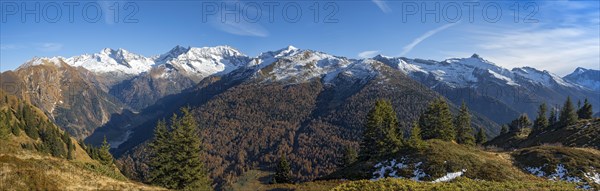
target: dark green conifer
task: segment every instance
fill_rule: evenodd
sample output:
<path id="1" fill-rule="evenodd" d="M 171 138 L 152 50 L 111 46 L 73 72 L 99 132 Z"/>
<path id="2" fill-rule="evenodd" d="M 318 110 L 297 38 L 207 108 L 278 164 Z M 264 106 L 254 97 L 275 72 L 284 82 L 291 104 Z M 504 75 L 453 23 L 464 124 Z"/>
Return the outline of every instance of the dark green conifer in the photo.
<path id="1" fill-rule="evenodd" d="M 587 98 L 586 98 L 583 105 L 577 112 L 579 118 L 582 119 L 592 119 L 593 115 L 593 111 L 592 106 L 589 102 Z"/>
<path id="2" fill-rule="evenodd" d="M 448 106 L 444 98 L 437 98 L 431 102 L 424 113 L 420 116 L 419 121 L 419 125 L 422 130 L 422 135 L 423 139 L 441 139 L 447 141 L 451 141 L 455 140 L 456 131 L 452 123 L 452 115 Z"/>
<path id="3" fill-rule="evenodd" d="M 487 140 L 487 135 L 485 133 L 485 129 L 481 128 L 480 128 L 476 136 L 476 144 L 480 145 L 486 142 Z"/>
<path id="4" fill-rule="evenodd" d="M 472 131 L 470 114 L 467 107 L 465 103 L 463 102 L 460 109 L 459 113 L 456 117 L 454 121 L 454 123 L 456 130 L 456 139 L 457 143 L 461 144 L 470 145 L 474 145 L 475 143 L 475 139 Z"/>
<path id="5" fill-rule="evenodd" d="M 398 127 L 398 121 L 390 101 L 378 100 L 374 108 L 371 110 L 367 116 L 367 120 L 363 134 L 363 140 L 360 146 L 361 148 L 359 156 L 361 158 L 368 158 L 373 156 L 377 157 L 395 152 L 402 146 L 402 134 Z"/>
<path id="6" fill-rule="evenodd" d="M 573 105 L 570 97 L 567 97 L 567 99 L 561 110 L 559 118 L 559 123 L 561 127 L 564 127 L 575 124 L 578 120 L 578 117 Z"/>
<path id="7" fill-rule="evenodd" d="M 274 178 L 274 181 L 277 183 L 291 183 L 292 179 L 292 176 L 291 167 L 289 163 L 284 155 L 282 155 L 279 160 Z"/>

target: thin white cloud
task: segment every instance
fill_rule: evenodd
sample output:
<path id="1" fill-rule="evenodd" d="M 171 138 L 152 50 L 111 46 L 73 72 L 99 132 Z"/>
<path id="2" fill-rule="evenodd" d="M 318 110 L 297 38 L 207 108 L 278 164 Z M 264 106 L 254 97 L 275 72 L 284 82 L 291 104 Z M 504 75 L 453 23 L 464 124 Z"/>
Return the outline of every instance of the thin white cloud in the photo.
<path id="1" fill-rule="evenodd" d="M 215 22 L 215 25 L 218 29 L 231 34 L 243 36 L 267 37 L 269 34 L 267 30 L 258 24 L 254 23 L 247 23 L 242 21 L 238 22 L 232 21 L 227 21 L 223 22 L 217 21 L 219 22 Z"/>
<path id="2" fill-rule="evenodd" d="M 449 23 L 429 31 L 428 31 L 422 35 L 415 39 L 409 44 L 403 47 L 403 50 L 400 56 L 403 56 L 412 50 L 413 48 L 424 40 L 430 37 L 435 34 L 444 30 L 455 25 L 456 24 L 458 24 L 458 22 L 456 23 Z"/>
<path id="3" fill-rule="evenodd" d="M 372 0 L 372 2 L 376 4 L 379 8 L 380 9 L 385 13 L 390 13 L 391 11 L 390 7 L 389 7 L 385 1 L 381 0 Z"/>
<path id="4" fill-rule="evenodd" d="M 486 34 L 475 38 L 479 42 L 477 45 L 482 55 L 505 67 L 509 68 L 527 66 L 550 71 L 562 75 L 570 73 L 577 67 L 582 67 L 594 69 L 600 69 L 600 39 L 597 35 L 598 28 L 592 29 L 577 27 L 564 27 L 562 28 L 538 29 L 510 30 L 497 32 L 494 34 Z"/>
<path id="5" fill-rule="evenodd" d="M 269 32 L 258 22 L 250 22 L 243 18 L 236 19 L 235 17 L 231 16 L 225 16 L 224 18 L 220 18 L 224 16 L 220 12 L 215 13 L 217 14 L 212 15 L 211 22 L 213 26 L 219 30 L 232 34 L 242 36 L 266 37 L 269 36 Z M 238 1 L 226 1 L 226 7 L 233 7 L 237 6 L 244 7 L 244 2 Z M 256 10 L 250 8 L 248 9 L 242 9 L 240 15 L 256 15 Z"/>
<path id="6" fill-rule="evenodd" d="M 600 37 L 597 33 L 600 29 L 599 20 L 600 13 L 597 2 L 565 1 L 548 1 L 539 3 L 541 12 L 535 17 L 541 22 L 524 26 L 518 25 L 493 25 L 478 27 L 465 28 L 474 49 L 485 58 L 507 68 L 528 66 L 543 70 L 547 70 L 560 75 L 571 73 L 575 68 L 580 67 L 595 69 L 600 69 Z"/>
<path id="7" fill-rule="evenodd" d="M 38 43 L 40 44 L 36 44 L 38 50 L 46 52 L 51 52 L 58 51 L 62 49 L 63 45 L 59 43 Z"/>
<path id="8" fill-rule="evenodd" d="M 365 51 L 358 53 L 358 57 L 363 58 L 370 58 L 374 56 L 378 53 L 380 52 L 377 50 L 368 50 L 370 51 Z"/>

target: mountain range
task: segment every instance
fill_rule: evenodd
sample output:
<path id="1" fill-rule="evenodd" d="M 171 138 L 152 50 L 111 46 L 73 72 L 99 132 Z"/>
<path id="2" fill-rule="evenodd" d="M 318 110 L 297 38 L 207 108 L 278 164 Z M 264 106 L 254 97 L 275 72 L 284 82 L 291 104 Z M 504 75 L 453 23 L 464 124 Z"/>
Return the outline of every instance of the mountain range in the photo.
<path id="1" fill-rule="evenodd" d="M 280 59 L 286 59 L 305 51 L 291 46 L 275 51 L 269 51 L 254 57 L 247 56 L 232 47 L 227 46 L 205 47 L 201 48 L 177 46 L 163 54 L 147 57 L 121 49 L 104 49 L 98 53 L 70 57 L 34 58 L 13 71 L 3 72 L 2 87 L 5 91 L 21 95 L 42 109 L 53 118 L 63 115 L 70 116 L 73 111 L 87 115 L 63 122 L 55 121 L 78 138 L 83 138 L 89 135 L 92 130 L 107 123 L 111 114 L 122 113 L 124 109 L 134 111 L 139 111 L 151 105 L 165 96 L 175 94 L 194 86 L 207 76 L 222 76 L 240 68 L 254 67 L 263 68 Z M 315 77 L 324 77 L 325 81 L 340 73 L 342 68 L 354 65 L 364 65 L 359 61 L 378 61 L 391 67 L 443 95 L 456 104 L 465 101 L 471 108 L 498 123 L 506 123 L 523 112 L 533 116 L 537 105 L 543 101 L 551 105 L 559 105 L 566 95 L 578 100 L 588 98 L 593 103 L 600 103 L 600 71 L 590 69 L 578 68 L 572 73 L 562 78 L 555 74 L 529 67 L 506 69 L 482 58 L 476 54 L 469 58 L 456 58 L 439 61 L 398 57 L 376 56 L 370 59 L 359 60 L 340 57 L 319 52 L 314 58 L 308 57 L 295 58 L 296 65 L 285 68 L 277 68 L 266 81 L 285 81 L 295 83 Z M 79 106 L 92 106 L 88 104 L 68 104 L 67 101 L 80 101 L 90 103 L 99 108 L 95 114 Z M 316 60 L 315 68 L 301 67 L 308 60 Z M 46 84 L 40 88 L 39 84 Z"/>
<path id="2" fill-rule="evenodd" d="M 381 56 L 364 59 L 355 59 L 289 46 L 279 50 L 265 52 L 255 57 L 250 57 L 229 46 L 206 47 L 202 48 L 176 46 L 164 54 L 148 57 L 122 50 L 103 49 L 100 53 L 70 57 L 34 58 L 15 70 L 2 73 L 0 85 L 4 91 L 17 96 L 40 108 L 55 122 L 77 138 L 93 144 L 100 144 L 106 136 L 125 174 L 141 180 L 145 180 L 147 156 L 144 151 L 157 121 L 177 112 L 180 107 L 189 106 L 201 125 L 201 134 L 204 138 L 211 176 L 224 183 L 248 169 L 266 168 L 282 154 L 287 154 L 294 169 L 301 169 L 294 175 L 302 180 L 309 180 L 332 172 L 336 167 L 343 147 L 357 147 L 366 115 L 376 99 L 390 99 L 397 113 L 401 129 L 406 132 L 431 100 L 441 96 L 449 100 L 453 113 L 463 101 L 471 110 L 473 127 L 486 129 L 489 137 L 499 135 L 501 125 L 524 113 L 534 116 L 537 106 L 543 102 L 557 108 L 568 97 L 577 100 L 587 99 L 594 105 L 600 105 L 600 71 L 580 68 L 565 77 L 528 67 L 506 69 L 475 54 L 468 58 L 454 58 L 441 61 Z"/>

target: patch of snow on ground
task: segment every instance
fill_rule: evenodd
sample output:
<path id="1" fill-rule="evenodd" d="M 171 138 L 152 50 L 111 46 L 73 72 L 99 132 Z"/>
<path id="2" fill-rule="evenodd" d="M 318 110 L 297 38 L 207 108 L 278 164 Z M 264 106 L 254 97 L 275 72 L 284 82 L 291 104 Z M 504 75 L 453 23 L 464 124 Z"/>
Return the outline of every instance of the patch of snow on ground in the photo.
<path id="1" fill-rule="evenodd" d="M 427 175 L 423 170 L 418 167 L 423 163 L 421 162 L 419 162 L 415 164 L 415 170 L 413 172 L 413 177 L 410 179 L 417 181 L 418 181 L 422 178 L 426 177 Z"/>
<path id="2" fill-rule="evenodd" d="M 408 166 L 404 164 L 405 158 L 402 158 L 400 162 L 398 162 L 394 159 L 390 161 L 387 160 L 382 162 L 377 163 L 374 167 L 376 168 L 375 172 L 373 172 L 373 176 L 371 180 L 377 180 L 382 178 L 387 177 L 401 178 L 401 176 L 397 175 L 397 171 L 398 169 L 402 169 L 407 167 Z M 389 172 L 388 176 L 386 176 L 386 172 Z"/>
<path id="3" fill-rule="evenodd" d="M 545 163 L 545 165 L 538 167 L 526 167 L 525 170 L 527 170 L 529 173 L 539 177 L 543 177 L 545 174 L 542 170 L 543 167 L 547 165 Z"/>
<path id="4" fill-rule="evenodd" d="M 466 170 L 467 169 L 462 169 L 461 171 L 450 173 L 448 173 L 444 176 L 437 179 L 431 182 L 434 182 L 432 183 L 445 182 L 450 181 L 454 179 L 463 175 Z"/>
<path id="5" fill-rule="evenodd" d="M 588 173 L 584 173 L 584 176 L 589 179 L 593 182 L 597 184 L 600 184 L 600 173 L 592 172 L 586 172 Z"/>
<path id="6" fill-rule="evenodd" d="M 565 180 L 568 182 L 581 182 L 581 178 L 577 177 L 568 176 L 567 177 L 568 171 L 564 166 L 563 164 L 558 164 L 553 174 L 548 175 L 548 178 L 554 180 Z"/>

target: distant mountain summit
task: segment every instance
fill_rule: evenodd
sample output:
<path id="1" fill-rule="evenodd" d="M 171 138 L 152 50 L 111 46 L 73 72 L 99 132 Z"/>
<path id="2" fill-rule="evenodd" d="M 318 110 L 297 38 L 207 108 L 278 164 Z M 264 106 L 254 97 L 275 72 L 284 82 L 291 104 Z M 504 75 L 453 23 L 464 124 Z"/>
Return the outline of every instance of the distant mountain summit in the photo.
<path id="1" fill-rule="evenodd" d="M 570 82 L 575 83 L 584 87 L 588 88 L 597 92 L 598 93 L 600 93 L 600 70 L 587 69 L 579 67 L 574 71 L 574 72 L 565 76 L 564 79 Z"/>

